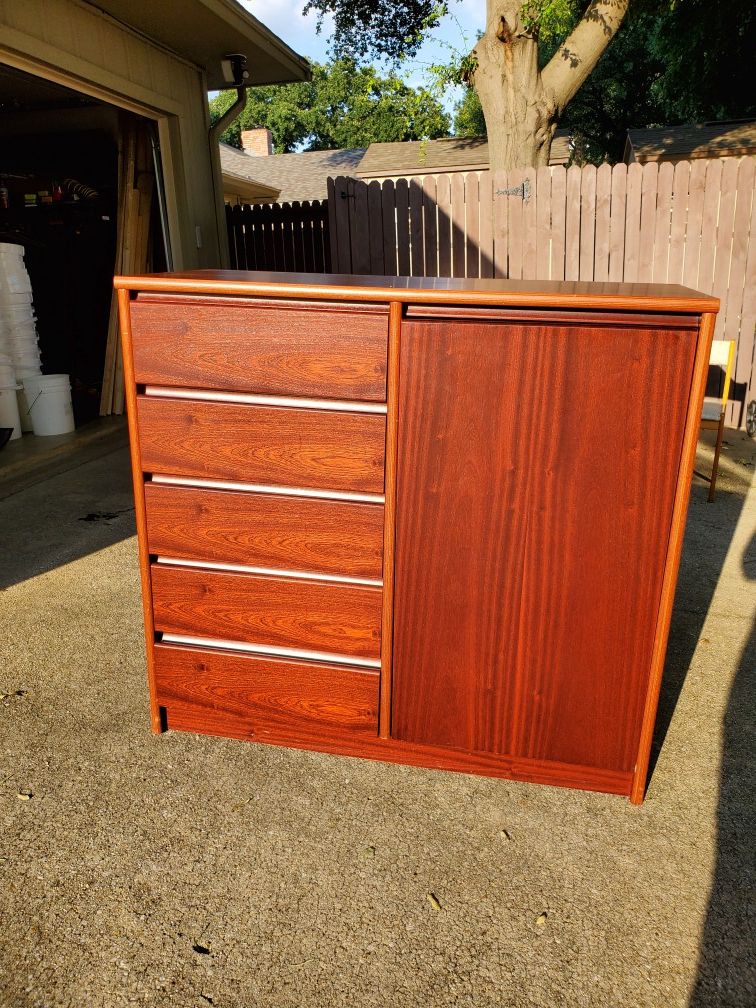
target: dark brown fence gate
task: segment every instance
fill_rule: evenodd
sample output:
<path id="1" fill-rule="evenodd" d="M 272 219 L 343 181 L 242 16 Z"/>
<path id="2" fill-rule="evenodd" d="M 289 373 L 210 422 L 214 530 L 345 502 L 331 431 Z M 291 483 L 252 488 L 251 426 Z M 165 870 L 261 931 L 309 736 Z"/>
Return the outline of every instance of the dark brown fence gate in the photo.
<path id="1" fill-rule="evenodd" d="M 226 215 L 231 262 L 231 268 L 243 270 L 266 270 L 320 273 L 330 271 L 331 260 L 327 201 L 296 201 L 292 203 L 226 206 Z"/>

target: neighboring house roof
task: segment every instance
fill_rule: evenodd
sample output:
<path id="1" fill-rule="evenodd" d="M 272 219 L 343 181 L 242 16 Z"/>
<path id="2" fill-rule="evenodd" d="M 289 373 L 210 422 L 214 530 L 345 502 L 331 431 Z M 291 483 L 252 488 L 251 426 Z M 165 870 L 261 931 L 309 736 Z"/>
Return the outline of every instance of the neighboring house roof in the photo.
<path id="1" fill-rule="evenodd" d="M 699 158 L 716 158 L 756 154 L 756 121 L 741 121 L 714 122 L 628 131 L 624 158 L 625 162 L 675 161 Z"/>
<path id="2" fill-rule="evenodd" d="M 226 54 L 240 52 L 246 55 L 248 60 L 249 84 L 271 84 L 309 79 L 311 71 L 308 62 L 294 51 L 269 29 L 234 0 L 172 0 L 168 3 L 157 3 L 153 0 L 96 0 L 96 6 L 117 20 L 134 28 L 205 69 L 208 89 L 213 90 L 230 87 L 221 74 L 221 60 Z"/>
<path id="3" fill-rule="evenodd" d="M 472 170 L 487 170 L 489 164 L 487 139 L 483 138 L 446 138 L 437 140 L 371 144 L 359 165 L 356 175 L 364 179 L 376 179 Z M 566 164 L 570 158 L 569 133 L 558 130 L 552 142 L 550 164 Z"/>
<path id="4" fill-rule="evenodd" d="M 349 149 L 322 151 L 307 151 L 298 153 L 263 156 L 252 156 L 221 142 L 220 147 L 221 164 L 225 180 L 227 172 L 278 191 L 277 202 L 287 202 L 327 198 L 327 180 L 329 176 L 353 175 L 364 154 L 365 149 Z"/>

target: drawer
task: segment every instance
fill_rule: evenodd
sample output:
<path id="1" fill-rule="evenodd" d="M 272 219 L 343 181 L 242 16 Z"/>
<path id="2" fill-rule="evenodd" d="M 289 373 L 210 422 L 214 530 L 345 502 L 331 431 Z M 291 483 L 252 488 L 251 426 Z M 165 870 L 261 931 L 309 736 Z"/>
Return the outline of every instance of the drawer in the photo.
<path id="1" fill-rule="evenodd" d="M 144 487 L 146 504 L 148 549 L 150 553 L 180 559 L 220 562 L 380 579 L 382 571 L 384 509 L 382 505 L 310 498 L 163 485 L 147 482 Z"/>
<path id="2" fill-rule="evenodd" d="M 370 659 L 380 659 L 382 590 L 378 587 L 232 572 L 223 572 L 153 563 L 151 570 L 155 630 L 165 633 L 303 650 Z"/>
<path id="3" fill-rule="evenodd" d="M 131 324 L 136 382 L 271 394 L 377 401 L 385 401 L 388 333 L 388 310 L 374 306 L 361 309 L 332 306 L 305 307 L 284 303 L 278 306 L 218 300 L 213 303 L 193 302 L 183 297 L 172 300 L 138 300 L 131 303 Z"/>
<path id="4" fill-rule="evenodd" d="M 147 472 L 270 485 L 383 494 L 386 415 L 141 396 L 137 403 L 140 449 L 143 470 Z"/>
<path id="5" fill-rule="evenodd" d="M 319 663 L 241 654 L 231 651 L 158 644 L 155 648 L 155 677 L 158 703 L 166 708 L 167 727 L 221 734 L 228 731 L 252 737 L 278 733 L 298 737 L 312 735 L 377 734 L 379 675 L 329 663 Z"/>

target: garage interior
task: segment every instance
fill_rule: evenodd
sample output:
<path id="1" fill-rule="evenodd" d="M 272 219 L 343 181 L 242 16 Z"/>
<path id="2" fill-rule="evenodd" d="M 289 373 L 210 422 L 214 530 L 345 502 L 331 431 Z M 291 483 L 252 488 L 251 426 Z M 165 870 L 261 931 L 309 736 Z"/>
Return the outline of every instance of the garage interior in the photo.
<path id="1" fill-rule="evenodd" d="M 76 432 L 39 438 L 29 431 L 0 450 L 0 475 L 39 464 L 40 460 L 82 443 L 104 429 L 123 426 L 123 419 L 97 422 L 99 418 L 123 414 L 122 372 L 112 281 L 115 272 L 141 272 L 166 269 L 164 230 L 155 182 L 160 176 L 155 124 L 82 93 L 0 63 L 0 243 L 21 244 L 31 285 L 43 374 L 69 374 Z"/>

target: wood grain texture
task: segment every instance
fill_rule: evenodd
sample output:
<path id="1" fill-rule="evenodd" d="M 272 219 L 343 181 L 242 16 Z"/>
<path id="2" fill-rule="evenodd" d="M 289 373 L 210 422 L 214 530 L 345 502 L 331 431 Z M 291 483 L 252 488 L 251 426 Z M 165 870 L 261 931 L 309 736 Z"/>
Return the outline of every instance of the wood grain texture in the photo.
<path id="1" fill-rule="evenodd" d="M 125 397 L 129 434 L 129 445 L 134 495 L 140 574 L 141 593 L 144 625 L 147 675 L 150 698 L 150 714 L 152 731 L 159 734 L 163 729 L 155 683 L 153 646 L 155 637 L 152 609 L 152 599 L 150 561 L 147 543 L 147 529 L 143 479 L 139 459 L 139 445 L 140 437 L 133 370 L 130 315 L 130 296 L 128 290 L 117 290 L 118 311 L 123 363 Z"/>
<path id="2" fill-rule="evenodd" d="M 385 416 L 380 415 L 212 402 L 139 396 L 137 405 L 142 468 L 145 472 L 350 492 L 384 493 Z"/>
<path id="3" fill-rule="evenodd" d="M 383 583 L 382 641 L 379 728 L 381 738 L 389 738 L 391 730 L 392 675 L 393 661 L 392 655 L 394 598 L 394 570 L 398 413 L 399 365 L 402 324 L 402 304 L 395 302 L 390 305 L 388 380 L 384 526 L 384 555 L 385 559 Z"/>
<path id="4" fill-rule="evenodd" d="M 696 344 L 695 332 L 665 329 L 661 318 L 656 329 L 552 327 L 478 323 L 410 322 L 403 327 L 399 408 L 400 422 L 396 545 L 392 735 L 405 741 L 593 766 L 628 774 L 634 768 L 650 670 Z"/>
<path id="5" fill-rule="evenodd" d="M 381 588 L 290 578 L 204 570 L 153 564 L 151 571 L 155 630 L 159 632 L 321 652 L 375 659 L 380 657 L 382 593 Z"/>
<path id="6" fill-rule="evenodd" d="M 288 307 L 261 307 L 254 303 L 215 305 L 196 300 L 192 303 L 135 301 L 131 307 L 136 382 L 274 394 L 313 396 L 341 399 L 384 401 L 386 384 L 387 315 L 385 308 L 371 312 Z"/>
<path id="7" fill-rule="evenodd" d="M 403 275 L 396 277 L 357 276 L 346 274 L 322 274 L 197 270 L 179 273 L 132 277 L 115 277 L 115 288 L 146 292 L 183 293 L 192 295 L 251 296 L 257 298 L 297 298 L 357 304 L 398 301 L 404 304 L 485 304 L 508 307 L 560 308 L 686 312 L 693 314 L 719 311 L 719 299 L 684 287 L 646 283 L 592 283 L 570 275 L 566 281 L 455 278 L 445 277 L 431 278 Z M 400 179 L 397 183 L 397 213 L 399 209 Z M 403 263 L 398 264 L 404 275 Z"/>
<path id="8" fill-rule="evenodd" d="M 187 487 L 169 486 L 149 482 L 144 486 L 147 516 L 147 539 L 150 553 L 178 559 L 219 562 L 378 579 L 382 576 L 384 510 L 381 505 Z"/>
<path id="9" fill-rule="evenodd" d="M 156 678 L 159 703 L 166 708 L 168 728 L 173 727 L 172 711 L 175 705 L 191 708 L 198 723 L 223 724 L 224 732 L 234 731 L 248 738 L 264 738 L 277 730 L 297 735 L 316 731 L 337 738 L 342 735 L 376 735 L 379 675 L 345 666 L 240 654 L 228 651 L 157 644 L 155 648 Z"/>
<path id="10" fill-rule="evenodd" d="M 650 670 L 644 704 L 640 734 L 630 797 L 633 804 L 640 804 L 644 796 L 655 723 L 682 547 L 696 451 L 698 430 L 709 364 L 711 346 L 716 320 L 713 314 L 702 315 L 696 350 L 696 355 L 685 424 L 680 462 L 676 476 L 677 484 L 670 532 L 664 566 L 660 601 L 653 645 Z"/>

